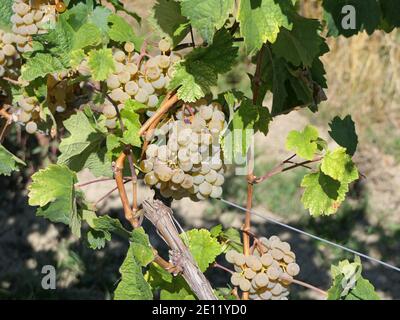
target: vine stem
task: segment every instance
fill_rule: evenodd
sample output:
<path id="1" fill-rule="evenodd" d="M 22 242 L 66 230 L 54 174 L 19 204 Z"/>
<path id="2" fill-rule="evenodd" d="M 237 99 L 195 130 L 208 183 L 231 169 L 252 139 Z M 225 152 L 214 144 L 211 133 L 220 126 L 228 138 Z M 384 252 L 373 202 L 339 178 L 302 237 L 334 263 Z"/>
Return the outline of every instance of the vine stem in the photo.
<path id="1" fill-rule="evenodd" d="M 177 94 L 168 93 L 165 98 L 160 107 L 143 125 L 139 131 L 139 135 L 142 136 L 150 127 L 153 123 L 158 123 L 161 119 L 164 114 L 179 100 Z"/>
<path id="2" fill-rule="evenodd" d="M 212 266 L 216 268 L 218 268 L 227 272 L 231 274 L 232 274 L 235 272 L 231 270 L 230 269 L 223 266 L 216 262 L 212 265 Z"/>
<path id="3" fill-rule="evenodd" d="M 130 223 L 134 228 L 139 227 L 139 222 L 131 208 L 126 191 L 124 186 L 123 175 L 124 163 L 127 156 L 127 151 L 123 151 L 119 156 L 115 163 L 115 169 L 114 175 L 123 208 L 125 217 Z"/>
<path id="4" fill-rule="evenodd" d="M 295 279 L 291 277 L 288 277 L 281 274 L 280 279 L 296 284 L 314 291 L 320 293 L 318 294 L 325 296 L 325 298 L 328 294 L 327 292 L 312 285 L 303 281 Z"/>
<path id="5" fill-rule="evenodd" d="M 323 159 L 323 157 L 317 157 L 311 160 L 304 161 L 299 163 L 294 163 L 290 161 L 295 155 L 283 161 L 271 170 L 264 175 L 260 177 L 253 177 L 253 183 L 257 184 L 262 182 L 268 179 L 277 174 L 294 169 L 298 167 L 306 167 L 307 164 L 309 164 L 317 162 Z M 293 164 L 287 167 L 284 165 L 289 163 L 293 163 Z"/>

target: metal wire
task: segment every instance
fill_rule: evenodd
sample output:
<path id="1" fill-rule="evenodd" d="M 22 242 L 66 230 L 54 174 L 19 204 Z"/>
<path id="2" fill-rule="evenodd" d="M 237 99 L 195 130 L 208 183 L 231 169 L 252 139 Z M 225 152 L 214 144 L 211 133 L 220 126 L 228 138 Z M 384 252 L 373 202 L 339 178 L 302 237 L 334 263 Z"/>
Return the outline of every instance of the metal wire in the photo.
<path id="1" fill-rule="evenodd" d="M 258 213 L 253 210 L 250 210 L 250 213 L 263 219 L 271 222 L 281 226 L 314 239 L 349 252 L 357 255 L 371 261 L 382 265 L 393 270 L 400 272 L 400 268 L 397 267 L 385 262 L 367 255 L 339 244 L 333 242 L 317 236 L 297 228 L 291 226 L 281 222 L 273 218 L 262 215 Z M 248 210 L 247 209 L 230 201 L 220 198 L 221 201 L 231 206 L 241 210 L 245 212 Z"/>

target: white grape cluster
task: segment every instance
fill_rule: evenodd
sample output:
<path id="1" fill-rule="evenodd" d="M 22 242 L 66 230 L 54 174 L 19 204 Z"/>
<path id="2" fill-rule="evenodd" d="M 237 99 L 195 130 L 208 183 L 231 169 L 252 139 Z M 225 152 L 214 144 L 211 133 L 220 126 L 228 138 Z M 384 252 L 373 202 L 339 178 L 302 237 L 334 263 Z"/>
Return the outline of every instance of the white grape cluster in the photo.
<path id="1" fill-rule="evenodd" d="M 25 129 L 27 133 L 32 134 L 36 133 L 38 128 L 37 123 L 40 118 L 39 112 L 40 114 L 40 105 L 36 97 L 27 97 L 23 96 L 18 100 L 17 104 L 19 108 L 13 113 L 14 120 L 21 123 L 25 125 Z"/>
<path id="2" fill-rule="evenodd" d="M 50 27 L 55 24 L 56 18 L 55 6 L 49 4 L 49 1 L 46 1 L 35 8 L 30 5 L 30 0 L 15 0 L 12 7 L 13 13 L 11 17 L 12 26 L 12 30 L 15 35 L 15 42 L 19 52 L 26 52 L 32 50 L 31 35 L 47 33 Z"/>
<path id="3" fill-rule="evenodd" d="M 224 182 L 224 165 L 219 137 L 225 126 L 225 117 L 220 104 L 216 103 L 207 104 L 206 100 L 200 100 L 195 104 L 187 105 L 185 109 L 176 113 L 176 120 L 170 119 L 153 132 L 158 140 L 146 148 L 146 159 L 142 160 L 140 164 L 141 169 L 145 174 L 144 180 L 147 185 L 157 187 L 160 191 L 161 195 L 167 198 L 171 197 L 178 200 L 184 197 L 189 197 L 194 201 L 204 200 L 209 197 L 218 199 L 222 194 L 222 186 Z"/>
<path id="4" fill-rule="evenodd" d="M 18 74 L 17 62 L 20 57 L 15 46 L 15 35 L 12 33 L 5 32 L 2 30 L 0 30 L 0 77 L 9 76 L 7 77 L 16 78 Z"/>
<path id="5" fill-rule="evenodd" d="M 159 43 L 159 47 L 161 54 L 152 57 L 146 61 L 142 59 L 138 53 L 134 52 L 135 46 L 131 43 L 125 43 L 124 50 L 115 49 L 113 55 L 115 66 L 115 71 L 108 77 L 106 82 L 110 98 L 119 104 L 117 108 L 122 109 L 125 102 L 129 99 L 133 99 L 143 104 L 147 105 L 150 109 L 157 107 L 159 97 L 166 94 L 166 88 L 174 70 L 172 65 L 181 59 L 179 55 L 170 52 L 171 46 L 167 40 L 163 39 Z M 106 126 L 111 129 L 115 128 L 116 124 L 116 113 L 114 107 L 108 102 L 104 107 L 103 112 L 107 119 Z"/>
<path id="6" fill-rule="evenodd" d="M 246 256 L 236 251 L 231 250 L 226 253 L 226 260 L 230 263 L 234 264 L 235 271 L 231 277 L 231 282 L 234 286 L 238 286 L 243 292 L 249 292 L 249 298 L 253 300 L 287 300 L 289 293 L 288 288 L 293 279 L 300 271 L 299 265 L 295 261 L 295 255 L 291 250 L 290 245 L 286 242 L 281 241 L 277 236 L 271 236 L 269 239 L 265 238 L 260 238 L 262 251 L 261 255 L 257 250 L 253 255 Z"/>

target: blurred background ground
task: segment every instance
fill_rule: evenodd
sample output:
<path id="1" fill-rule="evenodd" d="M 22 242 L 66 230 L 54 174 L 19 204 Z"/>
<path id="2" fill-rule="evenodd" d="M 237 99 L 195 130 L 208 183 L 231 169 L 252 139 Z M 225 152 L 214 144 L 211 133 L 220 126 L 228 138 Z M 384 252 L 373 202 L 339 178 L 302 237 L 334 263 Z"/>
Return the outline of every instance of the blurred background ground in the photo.
<path id="1" fill-rule="evenodd" d="M 318 127 L 323 137 L 328 137 L 328 124 L 334 116 L 351 114 L 359 136 L 359 148 L 356 155 L 356 161 L 364 177 L 352 187 L 349 197 L 335 216 L 316 219 L 310 217 L 300 203 L 301 192 L 299 185 L 305 169 L 300 169 L 279 175 L 256 187 L 255 198 L 255 211 L 278 219 L 294 226 L 399 266 L 400 261 L 400 36 L 399 30 L 388 34 L 376 32 L 371 36 L 361 34 L 350 39 L 329 39 L 330 52 L 324 56 L 329 88 L 327 102 L 320 105 L 317 115 L 305 110 L 274 118 L 268 137 L 256 136 L 256 173 L 261 174 L 289 155 L 284 148 L 284 140 L 289 130 L 302 129 L 308 122 Z M 73 238 L 65 227 L 51 224 L 40 218 L 36 218 L 33 209 L 27 206 L 25 186 L 29 180 L 13 174 L 12 178 L 1 177 L 0 193 L 0 298 L 71 298 L 106 299 L 110 297 L 119 276 L 118 269 L 124 257 L 128 245 L 116 237 L 103 250 L 95 252 L 87 248 L 85 244 Z M 330 285 L 329 266 L 341 259 L 353 257 L 344 252 L 278 227 L 254 216 L 253 231 L 260 235 L 268 236 L 276 234 L 289 241 L 297 255 L 301 268 L 300 279 L 325 289 Z M 177 218 L 185 230 L 195 227 L 209 228 L 220 222 L 226 227 L 240 227 L 243 219 L 243 213 L 228 207 L 217 201 L 196 203 L 186 200 L 172 204 Z M 400 299 L 400 273 L 364 261 L 364 274 L 373 283 L 384 299 Z M 224 197 L 241 205 L 245 204 L 246 188 L 244 176 L 235 176 L 232 171 L 224 188 Z M 57 266 L 59 278 L 56 291 L 43 291 L 40 286 L 40 270 L 45 263 Z M 236 69 L 220 80 L 221 86 L 248 86 L 244 70 Z M 100 212 L 122 218 L 119 200 L 116 194 L 100 205 Z M 114 186 L 113 182 L 106 182 L 96 186 L 88 186 L 85 190 L 88 198 L 95 201 Z M 128 1 L 128 6 L 132 6 L 142 16 L 146 16 L 153 1 Z M 305 290 L 293 287 L 292 298 L 320 298 Z M 314 1 L 306 1 L 303 10 L 304 14 L 312 17 L 320 14 L 314 8 Z M 225 274 L 219 271 L 213 273 L 212 282 L 221 286 L 227 279 Z M 139 193 L 142 199 L 151 195 L 150 191 L 141 186 Z M 158 236 L 152 233 L 150 241 L 157 246 L 161 244 Z M 91 178 L 87 171 L 80 174 L 82 182 Z M 147 26 L 143 32 L 151 31 L 151 27 Z M 270 105 L 268 98 L 264 103 Z"/>

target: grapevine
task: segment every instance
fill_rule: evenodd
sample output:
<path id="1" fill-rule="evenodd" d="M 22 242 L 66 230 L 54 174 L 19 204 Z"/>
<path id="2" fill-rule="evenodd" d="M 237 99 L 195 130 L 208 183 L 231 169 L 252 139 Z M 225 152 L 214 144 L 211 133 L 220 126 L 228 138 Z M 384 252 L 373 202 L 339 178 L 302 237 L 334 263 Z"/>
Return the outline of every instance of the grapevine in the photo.
<path id="1" fill-rule="evenodd" d="M 379 299 L 372 284 L 361 276 L 362 267 L 359 258 L 352 262 L 345 260 L 332 267 L 332 286 L 326 291 L 303 281 L 304 260 L 296 259 L 297 243 L 269 234 L 255 234 L 252 227 L 253 197 L 262 183 L 267 186 L 270 178 L 301 167 L 306 171 L 300 184 L 302 204 L 313 218 L 335 214 L 350 192 L 353 183 L 361 177 L 354 158 L 358 140 L 352 116 L 332 120 L 329 140 L 312 125 L 306 125 L 303 130 L 290 130 L 284 145 L 289 156 L 266 173 L 256 176 L 253 139 L 256 133 L 267 135 L 272 121 L 278 116 L 305 109 L 317 112 L 326 97 L 327 82 L 321 57 L 328 52 L 327 39 L 333 35 L 352 36 L 358 32 L 379 29 L 386 31 L 399 27 L 400 23 L 384 10 L 376 21 L 385 21 L 382 25 L 369 25 L 365 20 L 353 34 L 342 28 L 330 10 L 337 13 L 340 5 L 325 1 L 320 4 L 326 14 L 319 20 L 302 17 L 299 1 L 288 1 L 282 6 L 271 0 L 262 1 L 255 7 L 246 2 L 204 0 L 201 7 L 192 0 L 173 1 L 157 0 L 146 22 L 116 0 L 104 5 L 103 1 L 53 1 L 5 0 L 0 18 L 0 175 L 23 175 L 23 169 L 32 159 L 18 157 L 31 140 L 52 150 L 31 177 L 27 190 L 29 206 L 37 207 L 37 215 L 68 226 L 74 237 L 81 238 L 94 250 L 102 250 L 115 234 L 130 244 L 120 271 L 120 280 L 114 289 L 113 299 L 151 299 L 155 298 L 192 299 L 289 300 L 294 285 L 315 291 L 321 299 Z M 225 198 L 226 190 L 237 187 L 229 183 L 228 174 L 239 171 L 248 193 L 244 210 L 242 229 L 215 227 L 184 230 L 174 216 L 172 204 L 182 200 L 214 205 L 220 201 L 233 205 Z M 126 222 L 101 212 L 96 206 L 108 198 L 115 190 L 118 194 Z M 231 83 L 223 90 L 220 81 L 240 64 L 249 86 L 241 89 Z M 95 202 L 87 200 L 84 187 L 114 180 L 115 186 Z M 205 272 L 216 267 L 226 272 L 227 283 L 224 288 L 213 288 Z M 162 251 L 151 243 L 147 232 L 153 227 L 170 249 Z M 139 185 L 153 191 L 153 198 L 141 200 Z M 81 182 L 78 174 L 87 169 L 95 179 Z M 136 18 L 138 26 L 133 27 L 130 18 Z M 144 219 L 150 220 L 152 226 L 143 225 Z M 132 187 L 131 195 L 126 188 L 128 182 Z M 294 231 L 298 229 L 279 223 Z"/>

